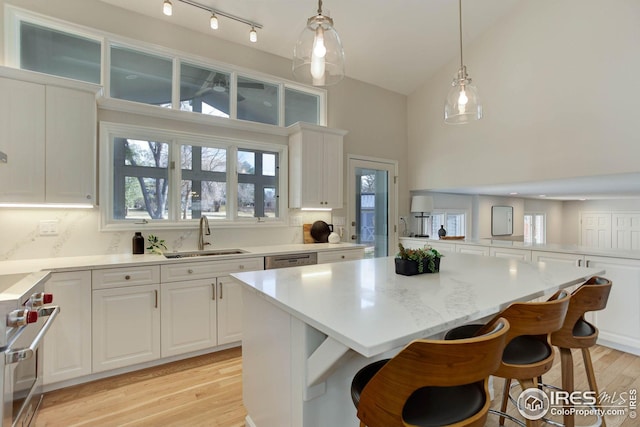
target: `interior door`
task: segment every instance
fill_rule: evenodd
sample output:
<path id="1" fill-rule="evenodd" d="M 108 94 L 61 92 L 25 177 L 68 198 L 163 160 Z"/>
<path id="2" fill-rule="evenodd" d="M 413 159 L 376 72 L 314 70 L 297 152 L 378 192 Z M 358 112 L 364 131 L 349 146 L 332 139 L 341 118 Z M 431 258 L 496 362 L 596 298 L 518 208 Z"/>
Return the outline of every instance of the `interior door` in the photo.
<path id="1" fill-rule="evenodd" d="M 357 243 L 366 245 L 365 250 L 365 258 L 389 256 L 392 252 L 391 248 L 395 246 L 397 238 L 396 234 L 395 221 L 397 208 L 395 176 L 397 175 L 397 163 L 385 161 L 359 158 L 350 156 L 348 160 L 349 176 L 349 225 L 348 230 L 351 241 Z"/>

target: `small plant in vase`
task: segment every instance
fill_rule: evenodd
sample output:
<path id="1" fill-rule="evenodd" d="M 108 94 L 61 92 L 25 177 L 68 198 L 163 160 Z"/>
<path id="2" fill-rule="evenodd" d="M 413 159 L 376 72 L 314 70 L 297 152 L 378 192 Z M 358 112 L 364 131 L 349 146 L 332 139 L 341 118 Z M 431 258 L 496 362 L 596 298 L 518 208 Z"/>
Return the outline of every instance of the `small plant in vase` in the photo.
<path id="1" fill-rule="evenodd" d="M 396 274 L 411 275 L 427 273 L 434 273 L 439 271 L 440 261 L 442 254 L 432 248 L 427 246 L 421 249 L 407 249 L 401 244 L 399 244 L 399 252 L 396 256 L 395 263 Z"/>
<path id="2" fill-rule="evenodd" d="M 165 244 L 165 240 L 160 239 L 156 236 L 151 234 L 147 238 L 149 245 L 146 249 L 150 251 L 151 253 L 156 254 L 162 255 L 163 254 L 163 250 L 167 250 L 167 248 Z"/>

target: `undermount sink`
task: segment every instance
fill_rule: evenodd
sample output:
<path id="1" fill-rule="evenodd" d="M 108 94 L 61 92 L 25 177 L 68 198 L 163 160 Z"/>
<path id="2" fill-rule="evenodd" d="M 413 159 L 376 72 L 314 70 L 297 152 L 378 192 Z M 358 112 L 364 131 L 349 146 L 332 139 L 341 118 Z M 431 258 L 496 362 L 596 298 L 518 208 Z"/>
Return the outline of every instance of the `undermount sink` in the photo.
<path id="1" fill-rule="evenodd" d="M 236 254 L 240 254 L 247 253 L 247 251 L 239 249 L 221 249 L 219 250 L 199 251 L 183 252 L 165 253 L 164 256 L 169 259 L 184 258 L 194 257 L 211 256 L 231 255 Z"/>

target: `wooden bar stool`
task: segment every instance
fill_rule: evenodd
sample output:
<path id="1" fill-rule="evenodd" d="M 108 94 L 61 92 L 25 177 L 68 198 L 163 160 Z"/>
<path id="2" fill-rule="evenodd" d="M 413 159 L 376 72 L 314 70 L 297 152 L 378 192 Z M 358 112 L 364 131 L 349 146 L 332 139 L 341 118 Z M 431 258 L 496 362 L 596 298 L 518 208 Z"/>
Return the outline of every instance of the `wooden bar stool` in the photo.
<path id="1" fill-rule="evenodd" d="M 503 353 L 499 368 L 493 375 L 505 379 L 502 403 L 500 412 L 490 411 L 501 416 L 499 422 L 502 426 L 506 417 L 524 426 L 521 421 L 506 414 L 509 392 L 512 378 L 518 380 L 523 390 L 538 387 L 538 378 L 552 368 L 554 355 L 553 348 L 549 341 L 549 334 L 561 328 L 569 305 L 570 295 L 565 291 L 558 291 L 549 301 L 541 302 L 535 302 L 513 303 L 495 317 L 503 317 L 509 321 L 510 327 L 507 337 L 507 344 Z M 454 340 L 485 333 L 487 325 L 465 325 L 449 331 L 444 338 Z M 526 419 L 526 426 L 538 426 L 540 421 Z"/>
<path id="2" fill-rule="evenodd" d="M 552 333 L 550 340 L 551 344 L 559 348 L 561 359 L 562 389 L 570 393 L 574 391 L 574 379 L 572 349 L 581 349 L 586 373 L 590 390 L 596 393 L 597 399 L 599 395 L 589 349 L 596 343 L 598 336 L 598 328 L 585 320 L 584 316 L 586 312 L 602 310 L 606 307 L 612 284 L 611 280 L 601 277 L 593 277 L 572 292 L 567 313 L 563 327 L 559 330 Z M 574 427 L 574 415 L 564 415 L 563 420 L 565 427 Z M 602 418 L 602 426 L 607 427 L 604 418 Z M 599 408 L 600 402 L 596 402 Z"/>
<path id="3" fill-rule="evenodd" d="M 457 341 L 431 340 L 417 340 L 412 342 L 393 358 L 375 362 L 361 369 L 354 377 L 351 388 L 352 399 L 356 408 L 361 427 L 389 427 L 454 425 L 459 427 L 484 425 L 490 405 L 488 378 L 499 366 L 509 327 L 508 321 L 500 318 L 495 321 L 484 335 Z"/>

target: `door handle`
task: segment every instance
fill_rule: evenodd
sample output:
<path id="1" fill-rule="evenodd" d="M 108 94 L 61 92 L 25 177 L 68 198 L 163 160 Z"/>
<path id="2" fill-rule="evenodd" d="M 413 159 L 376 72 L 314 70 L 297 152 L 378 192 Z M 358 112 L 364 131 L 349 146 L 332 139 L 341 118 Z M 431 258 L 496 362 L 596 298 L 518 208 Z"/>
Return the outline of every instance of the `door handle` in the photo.
<path id="1" fill-rule="evenodd" d="M 223 299 L 223 285 L 222 280 L 219 284 L 219 293 L 218 295 L 219 299 Z"/>
<path id="2" fill-rule="evenodd" d="M 356 240 L 357 238 L 358 237 L 354 234 L 355 235 L 351 235 L 351 240 Z"/>

